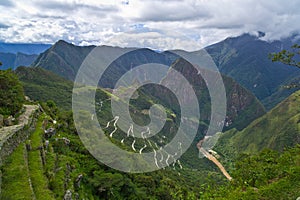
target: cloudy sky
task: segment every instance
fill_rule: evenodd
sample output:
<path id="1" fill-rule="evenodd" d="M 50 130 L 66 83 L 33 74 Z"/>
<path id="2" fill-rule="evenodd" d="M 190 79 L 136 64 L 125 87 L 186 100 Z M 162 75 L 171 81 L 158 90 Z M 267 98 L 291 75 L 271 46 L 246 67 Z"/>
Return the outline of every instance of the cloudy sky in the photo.
<path id="1" fill-rule="evenodd" d="M 0 0 L 1 17 L 0 22 L 0 41 L 6 42 L 37 43 L 53 43 L 60 39 L 79 45 L 86 45 L 91 44 L 102 45 L 148 47 L 155 49 L 176 49 L 195 50 L 231 36 L 236 36 L 246 32 L 253 33 L 257 31 L 262 31 L 266 33 L 264 39 L 269 40 L 278 39 L 300 31 L 300 0 L 294 0 L 285 1 L 279 0 L 155 0 L 40 0 Z"/>

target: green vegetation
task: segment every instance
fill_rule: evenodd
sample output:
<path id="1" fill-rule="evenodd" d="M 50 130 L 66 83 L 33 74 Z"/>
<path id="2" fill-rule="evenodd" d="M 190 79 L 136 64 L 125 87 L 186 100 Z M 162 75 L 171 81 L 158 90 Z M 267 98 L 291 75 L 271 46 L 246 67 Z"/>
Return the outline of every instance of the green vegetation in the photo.
<path id="1" fill-rule="evenodd" d="M 300 164 L 300 146 L 286 151 L 280 156 L 278 152 L 266 150 L 257 155 L 243 155 L 239 156 L 231 173 L 234 180 L 228 184 L 221 175 L 211 170 L 193 170 L 185 165 L 183 170 L 168 168 L 151 173 L 137 174 L 122 173 L 104 166 L 92 157 L 84 147 L 75 130 L 71 113 L 59 110 L 52 101 L 42 104 L 48 116 L 42 115 L 39 119 L 36 130 L 30 138 L 32 150 L 28 152 L 28 171 L 26 171 L 26 150 L 22 144 L 10 157 L 3 167 L 3 183 L 2 187 L 4 199 L 32 199 L 33 194 L 39 199 L 63 199 L 67 190 L 71 190 L 73 198 L 78 197 L 88 199 L 296 199 L 300 186 L 299 168 Z M 49 139 L 50 143 L 47 149 L 44 144 L 45 139 L 43 136 L 42 125 L 47 128 L 52 127 L 56 128 L 57 132 L 53 137 Z M 104 99 L 108 97 L 106 92 L 97 94 Z M 50 123 L 51 119 L 48 115 L 57 120 L 57 125 Z M 70 145 L 64 142 L 63 138 L 70 139 Z M 32 192 L 28 183 L 29 177 L 32 183 Z M 82 180 L 78 182 L 78 176 L 82 174 Z M 142 93 L 140 98 L 144 99 Z M 195 156 L 190 158 L 196 160 Z M 45 158 L 41 157 L 44 153 Z"/>
<path id="2" fill-rule="evenodd" d="M 198 80 L 193 85 L 200 100 L 201 111 L 204 115 L 200 124 L 199 133 L 191 146 L 184 155 L 180 158 L 183 168 L 177 164 L 151 173 L 135 174 L 125 173 L 112 169 L 97 161 L 83 145 L 73 122 L 71 107 L 72 83 L 41 68 L 28 68 L 20 67 L 15 71 L 25 88 L 25 92 L 31 99 L 39 101 L 45 112 L 39 116 L 35 130 L 25 144 L 21 144 L 4 163 L 1 169 L 3 176 L 1 188 L 3 199 L 63 199 L 68 190 L 73 199 L 208 199 L 294 199 L 300 196 L 300 107 L 300 91 L 296 92 L 269 112 L 248 125 L 252 120 L 264 112 L 263 107 L 256 98 L 229 78 L 223 77 L 225 82 L 228 101 L 228 117 L 234 121 L 228 128 L 235 127 L 222 135 L 215 149 L 221 155 L 221 161 L 234 179 L 229 182 L 222 176 L 217 168 L 208 159 L 198 159 L 197 141 L 203 137 L 203 133 L 207 127 L 210 108 L 208 92 L 202 82 Z M 146 125 L 149 120 L 148 109 L 154 104 L 159 103 L 166 107 L 167 121 L 161 132 L 152 137 L 150 141 L 162 146 L 168 143 L 175 135 L 180 122 L 180 112 L 175 97 L 160 88 L 144 87 L 136 91 L 129 107 L 133 119 L 137 124 Z M 108 90 L 98 89 L 96 93 L 95 104 L 98 120 L 101 126 L 105 127 L 108 121 L 113 119 L 111 112 L 111 100 L 113 96 Z M 7 90 L 19 91 L 23 98 L 22 87 L 15 74 L 10 71 L 1 71 L 1 76 L 9 78 L 1 79 L 0 86 L 12 87 Z M 127 133 L 118 129 L 110 139 L 112 143 L 128 151 L 134 151 L 131 147 L 133 139 L 129 137 L 122 144 L 121 140 Z M 87 111 L 82 114 L 80 124 L 94 135 L 93 128 L 86 125 L 85 119 L 92 117 Z M 145 144 L 143 139 L 139 138 L 135 142 L 136 148 L 140 148 Z M 18 99 L 21 106 L 24 100 L 12 95 L 7 97 L 15 103 Z M 107 137 L 114 129 L 112 121 L 110 125 L 105 131 Z M 43 132 L 49 128 L 54 128 L 55 132 L 50 136 Z M 79 92 L 89 92 L 90 88 L 83 88 Z M 166 95 L 168 99 L 161 99 L 160 94 Z M 109 156 L 113 156 L 115 152 L 106 152 Z M 127 88 L 122 88 L 122 92 L 127 93 Z M 148 146 L 144 151 L 153 151 Z M 68 57 L 70 54 L 62 54 Z M 14 107 L 7 110 L 12 111 Z"/>
<path id="3" fill-rule="evenodd" d="M 225 155 L 226 158 L 232 158 L 236 156 L 241 153 L 257 153 L 261 151 L 265 148 L 270 148 L 278 151 L 282 151 L 286 147 L 291 147 L 295 145 L 300 143 L 300 91 L 298 91 L 285 100 L 270 111 L 265 115 L 257 119 L 244 129 L 240 131 L 233 129 L 226 132 L 221 136 L 215 149 Z"/>
<path id="4" fill-rule="evenodd" d="M 277 93 L 286 82 L 295 78 L 300 77 L 300 70 L 295 67 L 288 67 L 279 62 L 273 62 L 267 57 L 270 53 L 278 51 L 278 47 L 287 45 L 291 42 L 294 42 L 292 38 L 288 38 L 286 40 L 270 42 L 264 41 L 250 34 L 244 34 L 237 37 L 228 38 L 218 43 L 212 45 L 205 48 L 212 57 L 221 73 L 231 77 L 240 84 L 255 94 L 255 95 L 269 111 L 271 109 L 294 92 L 295 91 L 288 91 L 281 94 L 280 98 L 271 98 L 271 96 Z"/>
<path id="5" fill-rule="evenodd" d="M 300 195 L 300 145 L 293 148 L 285 150 L 281 155 L 276 151 L 266 149 L 256 155 L 241 155 L 237 160 L 235 164 L 235 170 L 231 172 L 234 180 L 229 183 L 222 185 L 215 183 L 205 186 L 203 195 L 201 199 L 221 199 L 225 200 L 230 199 L 236 200 L 241 199 L 256 199 L 279 200 L 296 200 Z"/>
<path id="6" fill-rule="evenodd" d="M 294 44 L 291 48 L 291 50 L 283 50 L 277 53 L 270 54 L 269 58 L 270 57 L 272 61 L 273 62 L 280 62 L 288 65 L 293 66 L 300 68 L 300 61 L 298 60 L 300 55 L 300 45 L 296 44 Z"/>
<path id="7" fill-rule="evenodd" d="M 28 152 L 28 164 L 30 176 L 32 184 L 33 190 L 37 199 L 43 199 L 47 200 L 50 199 L 54 199 L 53 196 L 52 192 L 48 189 L 48 181 L 44 174 L 43 164 L 41 154 L 43 154 L 43 148 L 42 150 L 43 144 L 42 139 L 43 133 L 42 124 L 45 117 L 46 116 L 42 115 L 39 118 L 36 126 L 36 130 L 31 134 L 30 141 L 31 148 L 32 150 Z"/>
<path id="8" fill-rule="evenodd" d="M 80 199 L 194 199 L 199 198 L 198 188 L 196 183 L 204 183 L 206 175 L 209 174 L 218 180 L 222 180 L 222 176 L 218 173 L 207 171 L 192 171 L 188 168 L 181 169 L 177 166 L 175 170 L 170 167 L 155 172 L 142 174 L 130 174 L 124 173 L 111 169 L 100 163 L 87 152 L 75 130 L 72 118 L 72 113 L 59 110 L 52 101 L 42 104 L 44 110 L 47 111 L 47 116 L 43 114 L 39 118 L 36 128 L 27 142 L 31 146 L 31 150 L 28 151 L 28 157 L 24 156 L 27 152 L 23 145 L 20 145 L 18 149 L 11 155 L 9 160 L 3 165 L 3 183 L 2 187 L 5 191 L 4 195 L 5 199 L 32 199 L 30 195 L 35 195 L 37 199 L 63 199 L 67 190 L 71 190 L 73 199 L 76 195 Z M 48 128 L 53 127 L 57 130 L 57 133 L 49 139 L 49 147 L 45 146 L 46 138 L 44 136 L 42 127 Z M 51 123 L 51 117 L 57 120 L 57 125 Z M 71 141 L 69 144 L 65 142 L 64 137 Z M 31 192 L 28 179 L 32 184 L 32 190 Z M 29 170 L 25 170 L 27 161 Z M 82 179 L 78 181 L 79 175 L 82 175 Z M 20 188 L 24 188 L 21 193 Z"/>
<path id="9" fill-rule="evenodd" d="M 196 199 L 291 199 L 295 199 L 299 196 L 300 186 L 300 146 L 285 150 L 282 154 L 272 150 L 264 150 L 260 153 L 253 155 L 242 154 L 238 156 L 230 172 L 233 178 L 232 182 L 227 182 L 220 174 L 206 170 L 193 170 L 185 166 L 183 169 L 176 168 L 176 170 L 169 168 L 150 173 L 138 174 L 129 174 L 116 171 L 100 163 L 91 156 L 84 147 L 76 132 L 71 117 L 71 113 L 59 111 L 53 104 L 43 104 L 44 110 L 49 111 L 48 116 L 40 115 L 36 129 L 30 138 L 31 149 L 28 153 L 28 162 L 25 156 L 27 152 L 23 144 L 18 147 L 5 163 L 3 167 L 2 198 L 7 199 L 32 199 L 33 194 L 38 199 L 63 199 L 66 190 L 70 190 L 74 199 L 76 195 L 80 199 Z M 44 144 L 45 139 L 43 135 L 42 126 L 55 127 L 57 132 L 53 137 L 49 139 L 50 143 L 47 148 Z M 57 125 L 52 124 L 49 116 L 55 116 L 57 120 Z M 71 142 L 67 145 L 62 138 L 68 138 Z M 30 178 L 33 190 L 31 191 L 29 183 Z M 82 179 L 78 182 L 78 176 L 82 174 Z M 57 114 L 49 113 L 54 109 Z M 45 154 L 44 165 L 42 154 Z"/>
<path id="10" fill-rule="evenodd" d="M 38 67 L 34 68 L 24 67 L 18 67 L 15 72 L 19 78 L 23 85 L 25 94 L 31 98 L 32 100 L 45 102 L 49 100 L 53 100 L 59 107 L 66 110 L 70 110 L 71 108 L 72 93 L 73 83 L 64 79 L 57 75 L 51 72 Z"/>
<path id="11" fill-rule="evenodd" d="M 22 108 L 24 100 L 24 95 L 23 88 L 17 76 L 10 70 L 0 70 L 0 114 L 5 116 L 14 115 Z"/>
<path id="12" fill-rule="evenodd" d="M 18 146 L 18 147 L 8 159 L 7 159 L 2 168 L 2 176 L 1 195 L 1 199 L 16 200 L 31 200 L 32 198 L 32 192 L 30 188 L 29 182 L 29 178 L 27 161 L 26 154 L 27 154 L 26 149 L 24 144 L 22 144 Z"/>
<path id="13" fill-rule="evenodd" d="M 42 128 L 42 124 L 45 117 L 44 115 L 41 115 L 38 120 L 35 132 L 34 131 L 29 139 L 26 144 L 31 146 L 31 150 L 29 151 L 25 148 L 25 144 L 21 144 L 5 162 L 2 171 L 3 175 L 2 190 L 2 199 L 33 199 L 34 196 L 37 199 L 54 199 L 52 192 L 48 188 L 48 181 L 44 174 L 44 167 L 42 163 L 41 156 L 42 149 L 41 148 L 43 144 L 42 141 L 42 137 L 43 133 Z"/>
<path id="14" fill-rule="evenodd" d="M 299 61 L 300 53 L 300 45 L 296 44 L 295 44 L 289 49 L 291 50 L 283 50 L 277 53 L 273 53 L 269 55 L 269 57 L 272 61 L 273 62 L 278 62 L 299 68 L 300 68 L 300 59 Z M 293 80 L 288 82 L 288 84 L 284 86 L 285 90 L 288 89 L 293 90 L 291 91 L 299 89 L 300 85 L 300 79 L 299 77 L 294 79 Z"/>

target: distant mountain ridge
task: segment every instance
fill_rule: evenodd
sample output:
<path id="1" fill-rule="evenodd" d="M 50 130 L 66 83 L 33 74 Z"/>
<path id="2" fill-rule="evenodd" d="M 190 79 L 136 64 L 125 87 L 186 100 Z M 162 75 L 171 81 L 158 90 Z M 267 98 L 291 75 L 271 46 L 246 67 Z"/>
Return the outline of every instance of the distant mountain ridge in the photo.
<path id="1" fill-rule="evenodd" d="M 44 44 L 16 43 L 8 43 L 0 42 L 0 60 L 3 64 L 0 69 L 6 69 L 10 68 L 14 70 L 15 69 L 20 66 L 29 66 L 37 59 L 38 55 L 39 54 L 43 52 L 47 49 L 51 47 L 51 45 L 49 44 Z"/>
<path id="2" fill-rule="evenodd" d="M 77 46 L 68 43 L 62 40 L 56 42 L 53 46 L 39 56 L 32 65 L 34 67 L 41 67 L 53 72 L 69 80 L 74 80 L 78 70 L 84 60 L 87 56 L 96 46 Z M 169 66 L 175 59 L 175 57 L 165 55 L 146 48 L 136 49 L 138 48 L 125 48 L 105 46 L 99 46 L 98 48 L 104 51 L 109 49 L 110 52 L 116 51 L 121 51 L 127 49 L 133 50 L 126 55 L 126 57 L 121 63 L 119 58 L 109 66 L 110 70 L 107 71 L 107 77 L 115 77 L 113 82 L 117 80 L 117 76 L 128 70 L 133 66 L 150 63 L 160 63 L 165 64 Z M 106 80 L 102 80 L 102 87 L 114 87 Z"/>
<path id="3" fill-rule="evenodd" d="M 30 55 L 35 54 L 37 55 L 43 52 L 52 46 L 49 44 L 40 44 L 22 43 L 8 43 L 0 42 L 0 52 L 7 53 L 17 54 L 18 53 L 28 54 Z"/>
<path id="4" fill-rule="evenodd" d="M 284 93 L 279 93 L 284 97 L 271 99 L 269 98 L 276 93 L 280 92 L 281 86 L 284 84 L 288 84 L 288 81 L 300 77 L 300 69 L 289 67 L 280 63 L 274 63 L 267 57 L 271 53 L 278 52 L 283 49 L 289 49 L 292 45 L 294 43 L 300 42 L 293 37 L 284 39 L 280 41 L 267 42 L 260 39 L 256 36 L 248 34 L 244 34 L 240 36 L 228 38 L 218 43 L 212 45 L 205 48 L 214 60 L 221 73 L 233 78 L 243 86 L 254 93 L 259 100 L 269 109 L 294 92 L 295 91 L 288 91 Z M 198 52 L 192 52 L 195 54 Z"/>
<path id="5" fill-rule="evenodd" d="M 34 54 L 30 55 L 22 53 L 15 53 L 17 54 L 9 53 L 4 53 L 0 52 L 0 61 L 1 61 L 3 65 L 0 68 L 1 69 L 5 69 L 3 70 L 10 68 L 14 70 L 15 69 L 20 66 L 29 66 L 35 61 L 38 56 Z"/>
<path id="6" fill-rule="evenodd" d="M 211 56 L 215 62 L 221 73 L 226 75 L 234 79 L 240 84 L 255 94 L 257 98 L 261 101 L 268 110 L 273 107 L 282 100 L 294 92 L 294 90 L 282 91 L 282 86 L 289 83 L 289 80 L 300 78 L 300 69 L 289 67 L 279 63 L 272 63 L 268 56 L 270 53 L 277 52 L 284 48 L 288 48 L 296 41 L 295 38 L 289 38 L 278 41 L 269 42 L 261 40 L 259 37 L 248 34 L 244 34 L 240 36 L 228 38 L 220 42 L 204 48 Z M 96 46 L 89 46 L 85 47 L 73 45 L 61 40 L 39 56 L 31 66 L 38 66 L 49 70 L 57 74 L 70 80 L 74 80 L 76 73 L 84 59 L 92 50 Z M 142 56 L 148 63 L 159 59 L 162 55 L 170 59 L 163 62 L 169 65 L 170 61 L 175 61 L 178 57 L 168 51 L 159 53 L 148 49 L 138 49 L 137 54 L 131 57 L 132 63 L 140 64 L 135 62 L 137 55 Z M 122 68 L 130 66 L 128 59 L 127 63 L 115 63 L 117 67 Z M 190 56 L 198 56 L 200 51 L 186 52 Z M 118 47 L 107 47 L 105 48 L 122 49 Z"/>

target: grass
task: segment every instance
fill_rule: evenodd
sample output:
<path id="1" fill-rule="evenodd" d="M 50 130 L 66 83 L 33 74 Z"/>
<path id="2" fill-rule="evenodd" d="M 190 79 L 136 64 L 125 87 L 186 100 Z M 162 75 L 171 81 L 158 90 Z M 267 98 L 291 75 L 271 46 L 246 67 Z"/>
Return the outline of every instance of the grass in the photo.
<path id="1" fill-rule="evenodd" d="M 300 111 L 299 107 L 300 99 L 300 91 L 298 91 L 285 100 L 270 111 L 265 115 L 257 119 L 244 129 L 240 131 L 233 129 L 226 132 L 221 137 L 216 147 L 216 151 L 223 153 L 228 157 L 234 157 L 240 153 L 246 153 L 250 154 L 257 153 L 266 148 L 270 148 L 279 151 L 283 151 L 284 148 L 293 146 L 299 142 L 299 122 L 300 117 L 299 113 Z M 229 155 L 234 154 L 236 155 Z"/>
<path id="2" fill-rule="evenodd" d="M 30 188 L 29 181 L 29 176 L 24 155 L 24 154 L 26 150 L 23 145 L 19 145 L 11 155 L 6 161 L 2 169 L 3 176 L 2 179 L 2 192 L 1 199 L 12 200 L 28 200 L 26 199 L 31 200 L 32 198 L 32 192 Z"/>
<path id="3" fill-rule="evenodd" d="M 40 156 L 40 151 L 38 148 L 43 145 L 41 135 L 42 137 L 43 132 L 42 127 L 43 120 L 45 116 L 41 115 L 38 120 L 37 124 L 36 129 L 31 135 L 30 139 L 31 141 L 32 149 L 28 154 L 28 162 L 33 189 L 37 199 L 44 199 L 42 200 L 54 199 L 52 192 L 49 190 L 48 185 L 48 181 L 46 177 L 44 176 L 44 172 L 41 155 Z"/>

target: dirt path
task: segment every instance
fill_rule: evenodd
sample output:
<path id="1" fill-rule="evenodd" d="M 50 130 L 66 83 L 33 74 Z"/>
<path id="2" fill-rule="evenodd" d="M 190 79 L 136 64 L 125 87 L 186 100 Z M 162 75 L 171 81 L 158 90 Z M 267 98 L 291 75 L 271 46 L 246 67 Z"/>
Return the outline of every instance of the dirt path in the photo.
<path id="1" fill-rule="evenodd" d="M 211 154 L 208 152 L 203 148 L 202 149 L 202 144 L 204 140 L 204 138 L 202 141 L 201 139 L 197 145 L 197 147 L 202 154 L 207 158 L 213 162 L 221 171 L 223 174 L 229 181 L 233 179 L 232 178 L 221 163 Z"/>
<path id="2" fill-rule="evenodd" d="M 16 125 L 4 127 L 0 129 L 0 142 L 6 140 L 10 135 L 14 134 L 14 133 L 22 128 L 29 123 L 30 116 L 39 108 L 37 105 L 24 105 L 25 111 L 18 119 L 19 123 Z"/>

